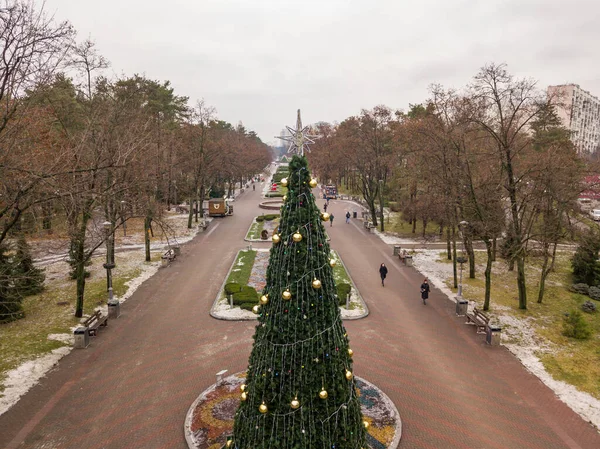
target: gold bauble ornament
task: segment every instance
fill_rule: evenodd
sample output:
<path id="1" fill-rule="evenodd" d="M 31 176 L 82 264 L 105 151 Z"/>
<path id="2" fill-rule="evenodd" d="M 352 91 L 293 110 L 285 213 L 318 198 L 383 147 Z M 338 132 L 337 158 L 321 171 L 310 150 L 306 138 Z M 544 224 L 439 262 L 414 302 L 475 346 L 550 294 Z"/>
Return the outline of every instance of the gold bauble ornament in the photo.
<path id="1" fill-rule="evenodd" d="M 278 234 L 274 234 L 272 237 L 272 239 L 273 243 L 277 243 L 276 244 L 280 242 L 281 240 L 280 236 Z"/>
<path id="2" fill-rule="evenodd" d="M 282 294 L 282 298 L 285 300 L 290 300 L 292 296 L 290 291 L 289 290 L 285 290 Z"/>
<path id="3" fill-rule="evenodd" d="M 286 201 L 287 199 L 287 195 L 284 195 L 282 198 L 283 201 Z"/>
<path id="4" fill-rule="evenodd" d="M 259 412 L 263 414 L 267 413 L 268 411 L 268 409 L 265 403 L 263 402 L 259 407 Z"/>
<path id="5" fill-rule="evenodd" d="M 253 313 L 258 314 L 260 309 L 259 305 L 254 305 L 252 309 Z"/>
<path id="6" fill-rule="evenodd" d="M 322 284 L 321 285 L 321 281 L 315 278 L 312 282 L 312 287 L 315 289 L 320 289 Z"/>
<path id="7" fill-rule="evenodd" d="M 327 391 L 323 388 L 319 393 L 319 397 L 322 399 L 327 399 L 328 395 Z"/>
<path id="8" fill-rule="evenodd" d="M 265 305 L 268 303 L 268 295 L 262 295 L 260 298 L 260 304 Z"/>
<path id="9" fill-rule="evenodd" d="M 369 423 L 367 421 L 363 421 L 363 425 L 365 429 L 368 429 L 369 427 Z"/>
<path id="10" fill-rule="evenodd" d="M 242 384 L 240 387 L 240 389 L 243 393 L 246 389 L 246 384 Z"/>
<path id="11" fill-rule="evenodd" d="M 246 392 L 242 392 L 241 396 L 241 400 L 244 401 L 246 401 L 247 397 L 247 393 Z"/>
<path id="12" fill-rule="evenodd" d="M 226 443 L 226 447 L 229 447 L 227 448 L 231 447 L 232 443 L 232 440 L 228 440 Z"/>
<path id="13" fill-rule="evenodd" d="M 330 258 L 329 263 L 331 267 L 335 267 L 336 265 L 336 261 L 335 259 L 331 259 Z"/>
<path id="14" fill-rule="evenodd" d="M 288 179 L 286 178 L 282 178 L 280 182 L 280 183 L 283 187 L 287 187 L 288 185 Z"/>
<path id="15" fill-rule="evenodd" d="M 292 409 L 298 409 L 300 406 L 300 404 L 296 397 L 294 400 L 292 400 L 290 405 Z"/>
<path id="16" fill-rule="evenodd" d="M 318 184 L 317 180 L 313 178 L 309 181 L 309 184 L 311 188 L 315 188 Z"/>
<path id="17" fill-rule="evenodd" d="M 321 219 L 324 221 L 328 221 L 330 219 L 330 215 L 327 213 L 325 212 L 321 214 Z"/>
<path id="18" fill-rule="evenodd" d="M 302 240 L 302 236 L 299 232 L 295 232 L 292 237 L 294 242 L 300 242 Z"/>
<path id="19" fill-rule="evenodd" d="M 345 376 L 347 380 L 351 380 L 353 376 L 352 372 L 348 370 L 345 371 Z"/>
<path id="20" fill-rule="evenodd" d="M 348 348 L 348 353 L 351 358 L 353 355 L 353 350 L 350 348 Z"/>

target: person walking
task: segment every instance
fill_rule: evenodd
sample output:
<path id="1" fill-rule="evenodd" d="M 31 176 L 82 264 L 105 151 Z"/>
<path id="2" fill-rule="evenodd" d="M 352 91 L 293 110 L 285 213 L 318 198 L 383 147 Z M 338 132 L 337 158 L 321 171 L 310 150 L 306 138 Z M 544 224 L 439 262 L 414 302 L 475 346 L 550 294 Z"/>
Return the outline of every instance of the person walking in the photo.
<path id="1" fill-rule="evenodd" d="M 384 286 L 384 282 L 388 272 L 388 270 L 384 263 L 383 262 L 379 268 L 379 271 L 381 279 L 382 286 Z"/>
<path id="2" fill-rule="evenodd" d="M 424 305 L 426 305 L 426 301 L 428 297 L 430 291 L 430 287 L 427 279 L 424 279 L 423 283 L 421 285 L 420 289 L 421 293 L 421 297 Z"/>
<path id="3" fill-rule="evenodd" d="M 327 212 L 327 208 L 328 204 L 326 202 L 323 207 L 324 212 Z"/>
<path id="4" fill-rule="evenodd" d="M 330 227 L 332 227 L 334 218 L 334 215 L 332 214 L 330 214 Z"/>
<path id="5" fill-rule="evenodd" d="M 351 215 L 349 211 L 346 214 L 346 222 L 347 224 L 350 223 L 350 219 Z"/>

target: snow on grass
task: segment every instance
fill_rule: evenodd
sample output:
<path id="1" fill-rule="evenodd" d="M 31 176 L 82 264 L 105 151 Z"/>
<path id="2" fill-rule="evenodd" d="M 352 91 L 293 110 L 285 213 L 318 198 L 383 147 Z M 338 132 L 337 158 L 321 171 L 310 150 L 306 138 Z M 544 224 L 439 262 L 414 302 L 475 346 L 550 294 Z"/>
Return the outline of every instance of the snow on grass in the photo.
<path id="1" fill-rule="evenodd" d="M 556 380 L 547 372 L 537 354 L 546 353 L 552 353 L 552 346 L 542 341 L 536 336 L 533 323 L 534 319 L 530 317 L 520 318 L 506 314 L 498 313 L 495 318 L 502 328 L 502 343 L 512 354 L 516 356 L 527 369 L 551 389 L 567 405 L 586 420 L 600 429 L 600 401 L 589 394 L 579 391 L 573 386 L 561 381 Z M 445 294 L 449 300 L 454 301 L 455 294 L 447 287 L 445 281 L 453 277 L 452 264 L 439 262 L 440 255 L 445 252 L 438 250 L 420 250 L 413 255 L 413 261 L 415 268 L 428 278 L 431 283 Z M 501 312 L 508 309 L 497 305 L 496 309 Z"/>
<path id="2" fill-rule="evenodd" d="M 71 351 L 71 347 L 64 347 L 55 349 L 50 353 L 30 361 L 25 362 L 15 369 L 8 371 L 4 380 L 3 385 L 5 389 L 0 399 L 0 416 L 4 413 L 19 400 L 19 398 L 37 384 L 41 378 L 45 376 L 50 369 L 58 363 L 60 359 Z"/>

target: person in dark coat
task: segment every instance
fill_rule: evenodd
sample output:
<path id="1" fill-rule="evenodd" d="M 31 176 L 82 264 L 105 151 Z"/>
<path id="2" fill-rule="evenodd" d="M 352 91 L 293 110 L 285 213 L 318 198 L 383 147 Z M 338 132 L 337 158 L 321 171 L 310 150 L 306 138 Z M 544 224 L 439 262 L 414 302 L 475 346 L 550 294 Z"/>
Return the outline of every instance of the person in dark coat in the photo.
<path id="1" fill-rule="evenodd" d="M 387 275 L 388 271 L 388 270 L 384 263 L 382 263 L 379 269 L 379 271 L 381 279 L 382 286 L 384 286 L 384 281 Z"/>
<path id="2" fill-rule="evenodd" d="M 323 209 L 325 213 L 327 210 L 327 205 L 328 207 L 327 203 L 325 203 Z"/>
<path id="3" fill-rule="evenodd" d="M 334 215 L 332 214 L 330 214 L 330 220 L 329 218 L 330 223 L 330 227 L 332 227 L 334 218 Z"/>
<path id="4" fill-rule="evenodd" d="M 428 297 L 430 291 L 430 287 L 426 278 L 421 285 L 420 289 L 421 293 L 421 297 L 424 305 L 426 305 L 426 301 Z"/>
<path id="5" fill-rule="evenodd" d="M 351 215 L 349 211 L 346 214 L 346 223 L 350 223 L 350 219 Z"/>

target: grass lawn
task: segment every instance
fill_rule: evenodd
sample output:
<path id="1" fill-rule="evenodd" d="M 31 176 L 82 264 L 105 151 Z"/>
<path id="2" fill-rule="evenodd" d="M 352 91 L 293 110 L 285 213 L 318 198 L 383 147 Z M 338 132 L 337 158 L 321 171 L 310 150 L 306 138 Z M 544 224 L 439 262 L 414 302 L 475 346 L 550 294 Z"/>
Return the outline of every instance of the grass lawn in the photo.
<path id="1" fill-rule="evenodd" d="M 15 368 L 24 362 L 45 354 L 59 347 L 67 345 L 67 343 L 48 339 L 49 334 L 72 334 L 71 328 L 76 326 L 81 321 L 73 316 L 76 303 L 76 286 L 75 281 L 62 281 L 58 285 L 51 282 L 47 284 L 46 290 L 39 294 L 25 298 L 23 302 L 25 318 L 9 323 L 0 325 L 0 381 L 4 379 L 7 371 Z M 97 306 L 106 303 L 107 298 L 105 270 L 101 267 L 103 262 L 102 258 L 94 258 L 92 267 L 88 267 L 93 275 L 87 279 L 85 292 L 84 313 L 91 314 Z M 113 288 L 115 295 L 119 296 L 125 293 L 127 289 L 125 283 L 139 275 L 141 269 L 135 268 L 119 271 L 119 253 L 116 257 L 117 268 L 113 276 Z"/>
<path id="2" fill-rule="evenodd" d="M 423 228 L 422 221 L 417 221 L 416 230 L 415 234 L 411 231 L 413 225 L 404 220 L 401 212 L 392 212 L 389 217 L 389 222 L 387 216 L 385 219 L 385 231 L 396 233 L 401 237 L 411 238 L 420 237 L 423 235 Z M 428 222 L 425 232 L 426 237 L 437 237 L 439 234 L 439 225 L 434 222 Z"/>
<path id="3" fill-rule="evenodd" d="M 599 310 L 593 314 L 582 313 L 594 332 L 589 340 L 576 340 L 562 335 L 563 321 L 565 314 L 574 309 L 579 309 L 581 305 L 589 297 L 570 292 L 568 288 L 572 283 L 570 262 L 572 254 L 568 252 L 558 252 L 554 271 L 548 276 L 542 305 L 537 303 L 539 279 L 541 268 L 541 258 L 531 258 L 526 268 L 528 310 L 518 310 L 518 296 L 516 282 L 516 271 L 509 272 L 504 261 L 495 262 L 493 267 L 490 309 L 498 313 L 523 318 L 530 318 L 529 323 L 534 327 L 536 335 L 542 340 L 550 343 L 551 351 L 538 354 L 546 369 L 554 378 L 569 383 L 599 399 L 600 395 L 600 302 L 594 301 Z M 482 306 L 484 297 L 484 285 L 483 265 L 486 259 L 485 252 L 477 251 L 475 255 L 478 268 L 477 279 L 468 279 L 468 265 L 463 272 L 463 295 L 468 299 L 475 300 Z M 447 261 L 444 253 L 438 261 Z M 451 278 L 446 284 L 452 288 Z"/>
<path id="4" fill-rule="evenodd" d="M 260 239 L 260 235 L 262 231 L 264 226 L 264 222 L 259 222 L 253 221 L 245 238 L 248 239 Z"/>
<path id="5" fill-rule="evenodd" d="M 243 250 L 239 251 L 236 259 L 227 279 L 226 283 L 235 282 L 243 286 L 248 284 L 249 279 L 257 252 L 256 250 Z M 221 297 L 225 297 L 223 292 Z"/>

